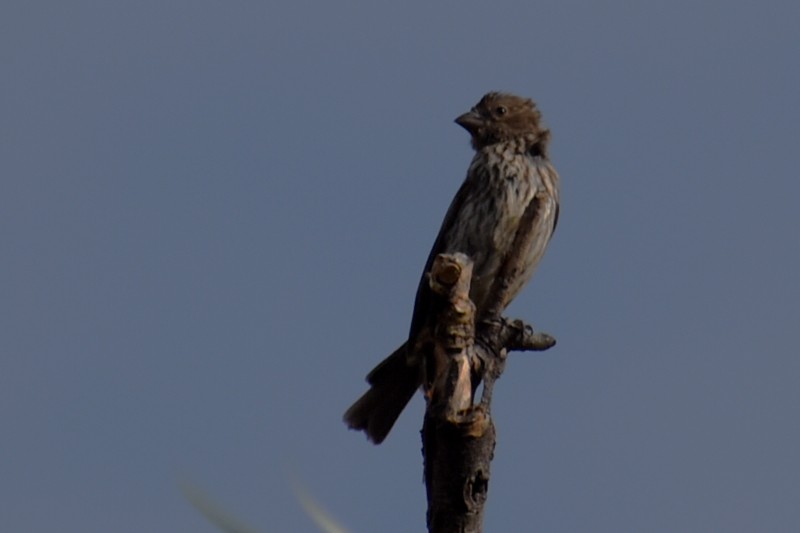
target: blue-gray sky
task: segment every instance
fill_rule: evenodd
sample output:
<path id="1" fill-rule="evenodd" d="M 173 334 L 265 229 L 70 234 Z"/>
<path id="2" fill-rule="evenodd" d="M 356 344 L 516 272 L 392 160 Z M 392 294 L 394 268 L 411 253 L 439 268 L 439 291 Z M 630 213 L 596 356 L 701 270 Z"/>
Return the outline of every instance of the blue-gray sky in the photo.
<path id="1" fill-rule="evenodd" d="M 509 310 L 558 337 L 558 347 L 543 355 L 514 355 L 496 391 L 494 407 L 499 436 L 486 516 L 487 531 L 606 532 L 796 531 L 800 525 L 800 360 L 796 343 L 800 314 L 800 191 L 796 159 L 800 138 L 800 8 L 796 2 L 393 2 L 64 2 L 11 2 L 0 7 L 0 258 L 0 531 L 215 532 L 181 496 L 176 480 L 190 478 L 243 519 L 267 532 L 316 531 L 290 493 L 293 476 L 355 533 L 422 531 L 425 507 L 419 435 L 424 402 L 417 397 L 382 447 L 343 427 L 340 414 L 364 389 L 364 374 L 404 339 L 416 284 L 438 224 L 472 157 L 466 134 L 451 121 L 489 90 L 507 90 L 536 98 L 553 133 L 552 157 L 563 178 L 559 231 L 535 279 Z"/>

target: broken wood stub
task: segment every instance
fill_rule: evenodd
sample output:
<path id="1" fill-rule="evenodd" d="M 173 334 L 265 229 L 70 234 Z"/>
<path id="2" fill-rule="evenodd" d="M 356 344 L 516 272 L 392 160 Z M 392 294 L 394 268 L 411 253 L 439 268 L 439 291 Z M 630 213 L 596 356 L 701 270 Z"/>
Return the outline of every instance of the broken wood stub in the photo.
<path id="1" fill-rule="evenodd" d="M 556 343 L 548 334 L 534 332 L 532 327 L 519 320 L 511 320 L 497 316 L 482 316 L 476 330 L 475 308 L 469 298 L 472 262 L 464 253 L 437 255 L 429 273 L 429 281 L 432 294 L 430 321 L 426 326 L 425 343 L 424 385 L 427 407 L 422 432 L 425 482 L 428 500 L 427 525 L 430 533 L 481 533 L 490 476 L 490 464 L 494 454 L 496 431 L 490 415 L 493 386 L 504 370 L 507 352 L 511 350 L 546 350 Z M 483 389 L 480 401 L 476 402 L 474 394 L 482 381 Z M 497 299 L 505 297 L 501 289 Z"/>

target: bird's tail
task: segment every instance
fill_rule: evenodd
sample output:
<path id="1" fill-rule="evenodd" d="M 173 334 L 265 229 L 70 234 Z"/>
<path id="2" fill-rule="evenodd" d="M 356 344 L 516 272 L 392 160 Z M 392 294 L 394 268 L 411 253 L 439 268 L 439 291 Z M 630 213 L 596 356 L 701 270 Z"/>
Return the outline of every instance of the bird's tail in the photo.
<path id="1" fill-rule="evenodd" d="M 417 366 L 408 364 L 406 343 L 404 344 L 369 372 L 367 380 L 371 387 L 344 414 L 344 422 L 352 429 L 365 431 L 369 439 L 376 444 L 381 443 L 389 433 L 393 425 L 420 385 L 420 373 Z"/>

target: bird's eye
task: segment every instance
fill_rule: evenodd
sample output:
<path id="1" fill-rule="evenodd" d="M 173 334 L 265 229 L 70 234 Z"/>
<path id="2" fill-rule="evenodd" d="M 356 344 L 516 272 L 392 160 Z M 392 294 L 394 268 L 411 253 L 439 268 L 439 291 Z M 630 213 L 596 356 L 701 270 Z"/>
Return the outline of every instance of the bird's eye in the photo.
<path id="1" fill-rule="evenodd" d="M 506 114 L 507 112 L 507 108 L 503 106 L 498 106 L 495 110 L 496 113 L 501 116 Z"/>

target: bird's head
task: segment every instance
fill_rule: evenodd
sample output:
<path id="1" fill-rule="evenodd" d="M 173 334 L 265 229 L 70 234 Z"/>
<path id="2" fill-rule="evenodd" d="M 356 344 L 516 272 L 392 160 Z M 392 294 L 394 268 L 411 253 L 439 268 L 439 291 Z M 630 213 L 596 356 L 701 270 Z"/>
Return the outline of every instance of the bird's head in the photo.
<path id="1" fill-rule="evenodd" d="M 523 141 L 527 149 L 535 155 L 545 155 L 547 143 L 549 139 L 549 131 L 541 125 L 541 115 L 533 100 L 505 93 L 489 92 L 470 111 L 460 116 L 454 121 L 470 133 L 473 148 L 477 150 L 494 144 L 519 140 Z"/>

